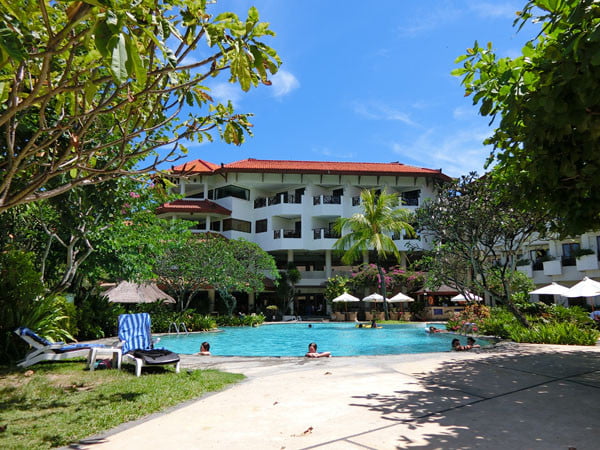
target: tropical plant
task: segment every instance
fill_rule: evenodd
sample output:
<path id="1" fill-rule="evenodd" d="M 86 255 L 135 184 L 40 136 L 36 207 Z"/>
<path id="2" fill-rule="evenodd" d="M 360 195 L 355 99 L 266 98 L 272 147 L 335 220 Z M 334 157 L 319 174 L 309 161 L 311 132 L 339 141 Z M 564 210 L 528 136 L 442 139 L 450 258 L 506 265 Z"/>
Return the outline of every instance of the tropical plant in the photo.
<path id="1" fill-rule="evenodd" d="M 0 19 L 0 105 L 0 125 L 5 131 L 0 149 L 0 213 L 14 206 L 56 196 L 76 186 L 96 184 L 118 177 L 154 171 L 161 162 L 172 161 L 185 153 L 184 140 L 211 142 L 215 133 L 229 143 L 240 144 L 250 132 L 249 114 L 235 114 L 231 102 L 221 105 L 210 96 L 204 81 L 228 71 L 230 82 L 239 84 L 244 92 L 261 83 L 269 85 L 268 74 L 276 73 L 281 62 L 273 49 L 261 40 L 274 35 L 267 23 L 259 21 L 258 11 L 252 6 L 245 21 L 227 11 L 214 17 L 209 12 L 211 2 L 190 0 L 61 2 L 16 0 L 3 3 Z"/>
<path id="2" fill-rule="evenodd" d="M 362 213 L 356 213 L 349 218 L 341 217 L 335 222 L 334 229 L 341 237 L 334 243 L 334 248 L 343 252 L 342 260 L 345 264 L 350 264 L 363 257 L 363 253 L 373 249 L 376 255 L 376 265 L 379 276 L 381 293 L 384 298 L 384 306 L 385 318 L 389 321 L 389 313 L 387 301 L 387 289 L 384 281 L 383 260 L 390 255 L 400 258 L 400 253 L 391 236 L 393 234 L 410 233 L 414 232 L 411 224 L 411 213 L 407 210 L 398 208 L 399 200 L 396 194 L 379 193 L 374 190 L 362 190 L 361 195 L 361 201 Z"/>
<path id="3" fill-rule="evenodd" d="M 281 309 L 284 313 L 287 311 L 293 312 L 292 308 L 293 308 L 296 291 L 296 285 L 302 278 L 301 272 L 298 270 L 293 262 L 289 262 L 286 270 L 280 271 L 278 276 L 280 276 L 276 290 L 279 299 L 281 303 Z"/>
<path id="4" fill-rule="evenodd" d="M 486 293 L 497 302 L 506 305 L 526 327 L 527 320 L 514 304 L 512 299 L 514 280 L 522 278 L 524 274 L 515 270 L 516 262 L 524 244 L 534 235 L 539 236 L 539 230 L 546 221 L 536 213 L 518 210 L 493 185 L 488 177 L 478 177 L 475 172 L 446 184 L 435 199 L 429 200 L 416 210 L 416 214 L 419 231 L 433 242 L 433 247 L 421 261 L 421 265 L 428 273 L 428 283 L 445 284 L 455 287 L 463 294 L 467 291 Z"/>
<path id="5" fill-rule="evenodd" d="M 495 164 L 493 171 L 502 182 L 497 186 L 511 196 L 514 204 L 522 211 L 534 211 L 549 212 L 554 227 L 565 234 L 579 234 L 588 230 L 591 223 L 597 222 L 600 212 L 600 100 L 598 93 L 600 86 L 600 65 L 598 61 L 598 21 L 600 6 L 596 0 L 532 0 L 527 2 L 515 21 L 521 31 L 527 22 L 536 23 L 534 35 L 523 47 L 518 57 L 498 57 L 491 44 L 482 47 L 477 42 L 455 61 L 463 66 L 452 73 L 461 77 L 467 95 L 472 95 L 474 104 L 480 104 L 479 113 L 496 121 L 496 129 L 484 143 L 494 145 L 494 154 L 489 160 Z"/>
<path id="6" fill-rule="evenodd" d="M 88 292 L 84 299 L 78 304 L 77 313 L 77 321 L 79 332 L 77 338 L 82 339 L 93 340 L 116 335 L 118 324 L 118 316 L 126 312 L 122 305 L 109 302 L 107 297 L 93 292 Z"/>

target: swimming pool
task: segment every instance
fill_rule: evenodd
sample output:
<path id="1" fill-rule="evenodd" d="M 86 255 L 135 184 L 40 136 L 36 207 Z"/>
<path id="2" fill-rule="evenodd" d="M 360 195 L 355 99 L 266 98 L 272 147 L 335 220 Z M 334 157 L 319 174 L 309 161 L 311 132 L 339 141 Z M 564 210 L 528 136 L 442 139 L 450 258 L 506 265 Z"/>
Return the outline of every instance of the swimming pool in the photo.
<path id="1" fill-rule="evenodd" d="M 334 356 L 376 355 L 451 351 L 451 340 L 457 336 L 450 333 L 440 333 L 430 334 L 425 332 L 425 324 L 385 325 L 380 329 L 356 328 L 354 323 L 312 323 L 310 329 L 307 323 L 261 325 L 255 328 L 247 327 L 224 327 L 222 332 L 209 332 L 162 336 L 158 345 L 178 353 L 187 354 L 197 353 L 203 340 L 211 344 L 211 354 L 219 356 L 303 356 L 310 342 L 317 342 L 319 351 L 331 351 Z M 489 343 L 478 339 L 479 344 L 484 345 Z M 461 343 L 466 344 L 465 338 L 461 338 Z"/>

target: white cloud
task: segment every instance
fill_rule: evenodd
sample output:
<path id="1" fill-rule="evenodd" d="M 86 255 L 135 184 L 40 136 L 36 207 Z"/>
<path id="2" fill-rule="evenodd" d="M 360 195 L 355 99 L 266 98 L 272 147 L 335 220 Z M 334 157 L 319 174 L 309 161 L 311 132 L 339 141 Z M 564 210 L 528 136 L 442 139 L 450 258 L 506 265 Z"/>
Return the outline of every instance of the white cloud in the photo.
<path id="1" fill-rule="evenodd" d="M 461 10 L 450 3 L 444 1 L 444 5 L 440 5 L 436 8 L 428 10 L 423 10 L 417 16 L 413 16 L 412 22 L 402 25 L 397 28 L 399 35 L 405 37 L 415 37 L 439 28 L 442 25 L 453 21 L 461 17 Z"/>
<path id="2" fill-rule="evenodd" d="M 225 103 L 230 99 L 234 106 L 238 106 L 243 94 L 243 92 L 239 86 L 235 84 L 231 83 L 224 82 L 220 82 L 209 86 L 210 90 L 209 95 L 218 102 Z"/>
<path id="3" fill-rule="evenodd" d="M 492 149 L 483 145 L 483 140 L 491 134 L 491 130 L 485 127 L 458 130 L 452 134 L 443 134 L 438 130 L 430 129 L 423 133 L 408 145 L 402 142 L 393 142 L 389 144 L 392 151 L 400 156 L 405 160 L 411 160 L 422 167 L 435 168 L 441 168 L 445 174 L 455 177 L 466 174 L 472 171 L 477 171 L 480 175 L 484 173 L 484 165 Z"/>
<path id="4" fill-rule="evenodd" d="M 313 146 L 311 150 L 312 152 L 317 154 L 325 158 L 339 160 L 339 159 L 346 160 L 354 160 L 358 155 L 354 152 L 341 152 L 333 150 L 328 147 L 317 146 Z"/>
<path id="5" fill-rule="evenodd" d="M 383 120 L 398 121 L 417 128 L 419 125 L 411 119 L 410 114 L 400 110 L 391 107 L 381 102 L 371 101 L 369 102 L 354 102 L 353 109 L 355 113 L 367 119 L 374 120 Z"/>
<path id="6" fill-rule="evenodd" d="M 487 18 L 503 18 L 516 19 L 516 11 L 522 10 L 523 3 L 507 2 L 483 2 L 478 0 L 469 4 L 469 9 L 480 17 Z"/>
<path id="7" fill-rule="evenodd" d="M 293 74 L 284 70 L 280 70 L 271 78 L 273 93 L 274 97 L 281 97 L 286 95 L 300 86 L 299 82 Z"/>

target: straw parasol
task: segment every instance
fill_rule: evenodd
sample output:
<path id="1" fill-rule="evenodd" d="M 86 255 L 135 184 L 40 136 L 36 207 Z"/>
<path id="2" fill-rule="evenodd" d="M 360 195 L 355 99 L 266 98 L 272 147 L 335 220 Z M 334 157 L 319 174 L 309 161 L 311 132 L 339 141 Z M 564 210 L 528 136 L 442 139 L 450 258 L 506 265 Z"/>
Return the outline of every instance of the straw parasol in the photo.
<path id="1" fill-rule="evenodd" d="M 155 283 L 150 283 L 140 284 L 123 281 L 117 285 L 109 289 L 102 294 L 108 298 L 109 302 L 120 303 L 151 303 L 162 300 L 166 303 L 176 303 L 175 299 L 159 289 Z"/>

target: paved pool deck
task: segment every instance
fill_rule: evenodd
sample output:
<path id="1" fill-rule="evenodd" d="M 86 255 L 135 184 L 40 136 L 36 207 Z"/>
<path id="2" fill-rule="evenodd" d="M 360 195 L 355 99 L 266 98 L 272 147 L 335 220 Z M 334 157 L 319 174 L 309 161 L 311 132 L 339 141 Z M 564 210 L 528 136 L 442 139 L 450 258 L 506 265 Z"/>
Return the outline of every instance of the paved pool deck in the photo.
<path id="1" fill-rule="evenodd" d="M 381 449 L 596 449 L 600 447 L 600 347 L 583 347 L 502 343 L 492 350 L 382 356 L 338 357 L 319 359 L 297 358 L 259 358 L 182 356 L 182 370 L 211 368 L 245 374 L 245 380 L 225 390 L 207 395 L 177 407 L 119 427 L 104 434 L 107 442 L 87 447 L 98 449 Z"/>

